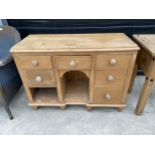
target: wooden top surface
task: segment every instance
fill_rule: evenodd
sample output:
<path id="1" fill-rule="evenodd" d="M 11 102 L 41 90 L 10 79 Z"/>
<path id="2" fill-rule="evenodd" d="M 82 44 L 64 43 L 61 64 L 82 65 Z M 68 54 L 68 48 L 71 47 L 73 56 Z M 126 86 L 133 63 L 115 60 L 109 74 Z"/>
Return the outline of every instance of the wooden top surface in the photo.
<path id="1" fill-rule="evenodd" d="M 153 56 L 155 56 L 155 34 L 144 34 L 142 35 L 133 35 L 134 39 L 146 50 Z"/>
<path id="2" fill-rule="evenodd" d="M 14 46 L 11 50 L 11 52 L 16 52 L 20 53 L 25 52 L 75 52 L 87 52 L 108 51 L 114 51 L 119 50 L 117 51 L 132 50 L 139 50 L 139 47 L 129 38 L 124 34 L 120 33 L 102 33 L 97 34 L 61 34 L 53 35 L 49 34 L 45 35 L 46 34 L 40 35 L 30 35 Z"/>

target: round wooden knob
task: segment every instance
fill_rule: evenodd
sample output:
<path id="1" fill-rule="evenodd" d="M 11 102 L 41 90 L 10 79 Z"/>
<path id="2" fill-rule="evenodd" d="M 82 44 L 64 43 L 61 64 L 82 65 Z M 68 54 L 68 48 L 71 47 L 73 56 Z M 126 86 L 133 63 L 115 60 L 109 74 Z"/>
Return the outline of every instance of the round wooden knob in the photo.
<path id="1" fill-rule="evenodd" d="M 112 58 L 110 61 L 111 66 L 112 65 L 115 65 L 117 63 L 116 59 Z"/>
<path id="2" fill-rule="evenodd" d="M 34 60 L 33 59 L 32 64 L 34 67 L 38 66 L 39 62 L 38 64 L 38 61 Z"/>
<path id="3" fill-rule="evenodd" d="M 44 79 L 40 76 L 36 76 L 35 81 L 38 82 L 42 82 L 43 80 Z"/>
<path id="4" fill-rule="evenodd" d="M 110 75 L 107 77 L 108 81 L 113 81 L 114 79 L 115 78 L 111 75 Z"/>
<path id="5" fill-rule="evenodd" d="M 70 67 L 75 67 L 76 66 L 76 62 L 74 60 L 70 62 Z"/>
<path id="6" fill-rule="evenodd" d="M 107 93 L 105 96 L 105 97 L 107 100 L 111 100 L 111 98 L 112 98 L 110 94 Z"/>

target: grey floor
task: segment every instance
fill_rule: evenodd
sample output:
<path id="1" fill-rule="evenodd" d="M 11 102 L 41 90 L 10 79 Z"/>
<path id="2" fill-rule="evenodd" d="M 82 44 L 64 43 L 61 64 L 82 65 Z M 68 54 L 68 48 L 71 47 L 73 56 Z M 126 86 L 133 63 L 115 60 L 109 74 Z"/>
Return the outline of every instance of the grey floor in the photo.
<path id="1" fill-rule="evenodd" d="M 0 104 L 0 134 L 15 134 L 19 135 L 24 134 L 56 134 L 100 134 L 115 134 L 119 135 L 124 134 L 155 134 L 155 102 L 154 104 L 155 99 L 154 94 L 155 96 L 155 87 L 150 97 L 143 116 L 136 116 L 134 113 L 135 108 L 139 94 L 141 88 L 144 81 L 144 77 L 140 76 L 136 78 L 136 79 L 132 94 L 128 96 L 127 102 L 127 106 L 123 112 L 119 112 L 115 109 L 103 109 L 95 109 L 91 112 L 87 112 L 86 107 L 72 106 L 67 107 L 64 111 L 57 108 L 41 108 L 36 111 L 34 111 L 28 106 L 27 102 L 28 102 L 24 91 L 23 86 L 19 91 L 11 103 L 10 107 L 14 116 L 14 120 L 12 121 L 9 120 L 2 106 Z"/>

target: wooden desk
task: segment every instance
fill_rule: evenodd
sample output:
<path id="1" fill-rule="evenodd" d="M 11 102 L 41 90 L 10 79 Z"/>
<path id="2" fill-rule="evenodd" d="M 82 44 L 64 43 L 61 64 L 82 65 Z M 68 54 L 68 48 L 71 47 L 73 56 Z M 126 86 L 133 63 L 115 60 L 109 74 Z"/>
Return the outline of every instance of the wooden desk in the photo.
<path id="1" fill-rule="evenodd" d="M 134 38 L 141 47 L 141 49 L 138 55 L 137 60 L 137 64 L 143 71 L 146 77 L 146 79 L 142 89 L 141 92 L 137 105 L 135 112 L 137 115 L 141 115 L 143 113 L 145 106 L 146 103 L 150 94 L 155 78 L 155 35 L 133 35 Z M 136 66 L 135 69 L 136 71 Z"/>
<path id="2" fill-rule="evenodd" d="M 29 101 L 29 105 L 35 108 L 39 106 L 58 106 L 64 109 L 66 105 L 86 105 L 89 111 L 93 107 L 116 107 L 121 111 L 125 106 L 125 99 L 128 92 L 129 84 L 133 70 L 137 53 L 139 47 L 124 34 L 66 34 L 62 35 L 30 35 L 23 40 L 11 49 L 14 59 L 22 79 Z"/>

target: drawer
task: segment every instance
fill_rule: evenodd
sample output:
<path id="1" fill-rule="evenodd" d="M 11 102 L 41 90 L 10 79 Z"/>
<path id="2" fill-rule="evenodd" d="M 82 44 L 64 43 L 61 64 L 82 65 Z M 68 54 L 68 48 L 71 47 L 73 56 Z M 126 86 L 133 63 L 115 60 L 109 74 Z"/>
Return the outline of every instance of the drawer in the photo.
<path id="1" fill-rule="evenodd" d="M 90 69 L 91 67 L 91 56 L 57 56 L 55 57 L 56 67 L 61 70 L 68 69 L 72 69 L 70 70 L 75 69 Z"/>
<path id="2" fill-rule="evenodd" d="M 106 90 L 102 87 L 96 87 L 95 90 L 94 99 L 94 103 L 99 104 L 120 104 L 122 95 L 122 91 L 115 91 L 112 89 L 106 89 Z"/>
<path id="3" fill-rule="evenodd" d="M 15 61 L 20 68 L 25 69 L 51 69 L 52 67 L 52 58 L 49 56 L 17 56 L 19 57 L 15 57 Z"/>
<path id="4" fill-rule="evenodd" d="M 124 84 L 126 78 L 127 70 L 123 69 L 119 69 L 121 70 L 108 70 L 100 71 L 96 71 L 95 76 L 95 85 L 98 86 L 105 86 L 114 88 L 118 87 L 116 88 L 121 88 L 125 85 Z"/>
<path id="5" fill-rule="evenodd" d="M 97 70 L 110 69 L 122 68 L 123 69 L 128 68 L 130 61 L 130 59 L 131 55 L 129 54 L 125 55 L 121 54 L 104 54 L 102 55 L 97 55 L 96 58 L 96 68 Z"/>
<path id="6" fill-rule="evenodd" d="M 25 70 L 24 73 L 26 82 L 29 87 L 42 87 L 51 86 L 55 86 L 55 81 L 54 72 L 51 70 Z"/>

